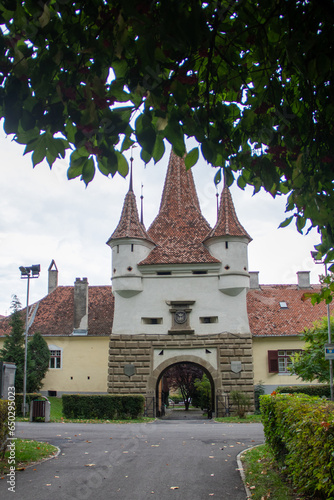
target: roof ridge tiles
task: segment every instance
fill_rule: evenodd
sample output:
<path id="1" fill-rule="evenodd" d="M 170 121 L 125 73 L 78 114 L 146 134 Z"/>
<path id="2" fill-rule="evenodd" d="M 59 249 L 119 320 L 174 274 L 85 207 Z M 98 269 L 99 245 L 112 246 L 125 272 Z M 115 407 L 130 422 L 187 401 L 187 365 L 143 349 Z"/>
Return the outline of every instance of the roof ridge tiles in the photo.
<path id="1" fill-rule="evenodd" d="M 191 263 L 200 263 L 219 262 L 202 243 L 212 228 L 202 214 L 193 177 L 192 171 L 186 169 L 184 158 L 179 157 L 172 151 L 170 156 L 158 214 L 150 226 L 147 232 L 149 236 L 157 245 L 139 265 L 160 264 Z"/>

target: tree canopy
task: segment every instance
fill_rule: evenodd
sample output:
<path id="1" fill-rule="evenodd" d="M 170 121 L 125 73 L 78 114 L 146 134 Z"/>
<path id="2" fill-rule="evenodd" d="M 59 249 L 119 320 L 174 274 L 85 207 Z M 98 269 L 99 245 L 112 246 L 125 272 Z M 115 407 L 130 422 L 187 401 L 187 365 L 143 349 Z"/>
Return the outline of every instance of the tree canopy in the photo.
<path id="1" fill-rule="evenodd" d="M 294 219 L 300 232 L 311 226 L 317 227 L 323 238 L 318 250 L 324 255 L 331 249 L 327 260 L 333 259 L 334 201 L 332 174 L 334 166 L 333 38 L 334 7 L 330 0 L 259 0 L 252 2 L 237 0 L 170 0 L 84 1 L 54 0 L 3 0 L 0 5 L 0 108 L 5 132 L 13 135 L 16 142 L 26 145 L 24 153 L 32 153 L 33 166 L 46 159 L 51 167 L 55 160 L 70 151 L 68 179 L 79 177 L 88 185 L 98 168 L 104 175 L 127 174 L 128 164 L 124 154 L 135 143 L 140 145 L 143 162 L 161 160 L 168 140 L 177 155 L 184 156 L 188 169 L 197 162 L 200 153 L 217 171 L 214 182 L 220 182 L 223 168 L 229 186 L 235 179 L 242 190 L 248 183 L 257 193 L 262 187 L 273 195 L 288 194 L 287 211 L 290 215 L 281 225 L 286 226 Z M 199 146 L 186 153 L 186 138 L 194 138 Z"/>
<path id="2" fill-rule="evenodd" d="M 290 371 L 296 374 L 303 380 L 309 382 L 317 380 L 321 383 L 329 383 L 330 378 L 329 367 L 329 361 L 325 359 L 325 352 L 324 347 L 327 342 L 328 344 L 328 318 L 324 317 L 321 321 L 316 321 L 310 329 L 305 329 L 302 333 L 302 339 L 305 343 L 305 349 L 299 353 L 297 353 L 291 358 L 292 364 Z M 334 331 L 334 318 L 331 318 L 331 331 Z"/>
<path id="3" fill-rule="evenodd" d="M 11 306 L 12 313 L 10 319 L 11 333 L 5 336 L 3 347 L 0 351 L 0 361 L 14 362 L 16 366 L 15 381 L 15 388 L 17 393 L 23 392 L 24 382 L 25 344 L 25 322 L 21 304 L 17 296 L 15 294 L 12 299 Z M 45 376 L 49 366 L 50 352 L 47 343 L 39 333 L 35 333 L 29 341 L 27 345 L 27 392 L 36 392 L 40 390 L 42 386 L 42 380 Z"/>

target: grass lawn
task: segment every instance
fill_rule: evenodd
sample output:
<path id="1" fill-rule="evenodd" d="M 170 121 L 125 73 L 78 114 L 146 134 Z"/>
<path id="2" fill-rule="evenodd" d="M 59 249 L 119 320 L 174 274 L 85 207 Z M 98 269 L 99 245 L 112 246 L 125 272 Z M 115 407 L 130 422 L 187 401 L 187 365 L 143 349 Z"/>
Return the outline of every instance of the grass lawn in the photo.
<path id="1" fill-rule="evenodd" d="M 268 445 L 264 444 L 253 448 L 244 453 L 241 458 L 246 478 L 246 483 L 251 492 L 251 500 L 304 500 L 301 496 L 296 494 L 291 485 L 285 479 L 278 467 Z"/>
<path id="2" fill-rule="evenodd" d="M 251 415 L 247 415 L 243 418 L 241 418 L 237 416 L 223 417 L 213 419 L 217 422 L 228 423 L 261 423 L 261 415 L 253 414 L 249 414 Z"/>
<path id="3" fill-rule="evenodd" d="M 23 470 L 26 466 L 40 461 L 51 456 L 55 455 L 58 450 L 56 447 L 46 442 L 40 442 L 29 440 L 16 439 L 11 441 L 13 445 L 12 449 L 7 449 L 4 459 L 0 461 L 0 478 L 4 477 L 4 475 L 8 473 L 11 467 L 15 467 L 15 470 Z"/>

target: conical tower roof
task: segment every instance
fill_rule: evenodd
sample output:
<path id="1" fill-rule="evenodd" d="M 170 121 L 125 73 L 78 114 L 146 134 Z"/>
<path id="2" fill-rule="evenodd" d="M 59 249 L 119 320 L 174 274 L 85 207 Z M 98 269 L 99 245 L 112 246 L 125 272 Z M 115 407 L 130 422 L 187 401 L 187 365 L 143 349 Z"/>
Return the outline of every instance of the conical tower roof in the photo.
<path id="1" fill-rule="evenodd" d="M 206 239 L 217 237 L 226 236 L 237 236 L 246 237 L 250 241 L 253 239 L 250 236 L 240 223 L 237 216 L 232 198 L 231 193 L 226 183 L 221 194 L 220 204 L 218 214 L 217 221 L 215 226 L 209 234 Z"/>
<path id="2" fill-rule="evenodd" d="M 164 264 L 199 263 L 220 262 L 214 258 L 202 243 L 212 228 L 202 215 L 191 170 L 187 171 L 183 159 L 171 152 L 159 212 L 148 230 L 148 235 L 157 245 L 140 265 Z"/>
<path id="3" fill-rule="evenodd" d="M 107 243 L 108 245 L 114 240 L 122 238 L 134 238 L 152 241 L 148 235 L 144 226 L 140 221 L 137 207 L 136 198 L 132 188 L 132 176 L 130 173 L 130 184 L 129 189 L 126 195 L 124 200 L 123 207 L 120 219 L 118 224 L 115 230 L 110 237 Z"/>

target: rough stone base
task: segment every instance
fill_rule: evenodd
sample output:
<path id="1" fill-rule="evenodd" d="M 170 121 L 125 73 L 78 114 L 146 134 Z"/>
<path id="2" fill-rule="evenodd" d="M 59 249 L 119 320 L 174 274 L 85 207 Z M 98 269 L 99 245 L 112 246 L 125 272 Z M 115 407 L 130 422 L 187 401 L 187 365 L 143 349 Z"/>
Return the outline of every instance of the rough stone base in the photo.
<path id="1" fill-rule="evenodd" d="M 191 362 L 200 365 L 205 371 L 213 383 L 215 396 L 228 395 L 233 389 L 249 395 L 253 405 L 254 399 L 253 368 L 252 353 L 252 341 L 251 334 L 236 334 L 223 333 L 216 335 L 139 335 L 111 335 L 109 347 L 108 393 L 115 394 L 141 394 L 147 397 L 156 397 L 157 385 L 164 371 L 173 364 L 183 362 Z M 129 376 L 124 373 L 135 373 Z"/>

